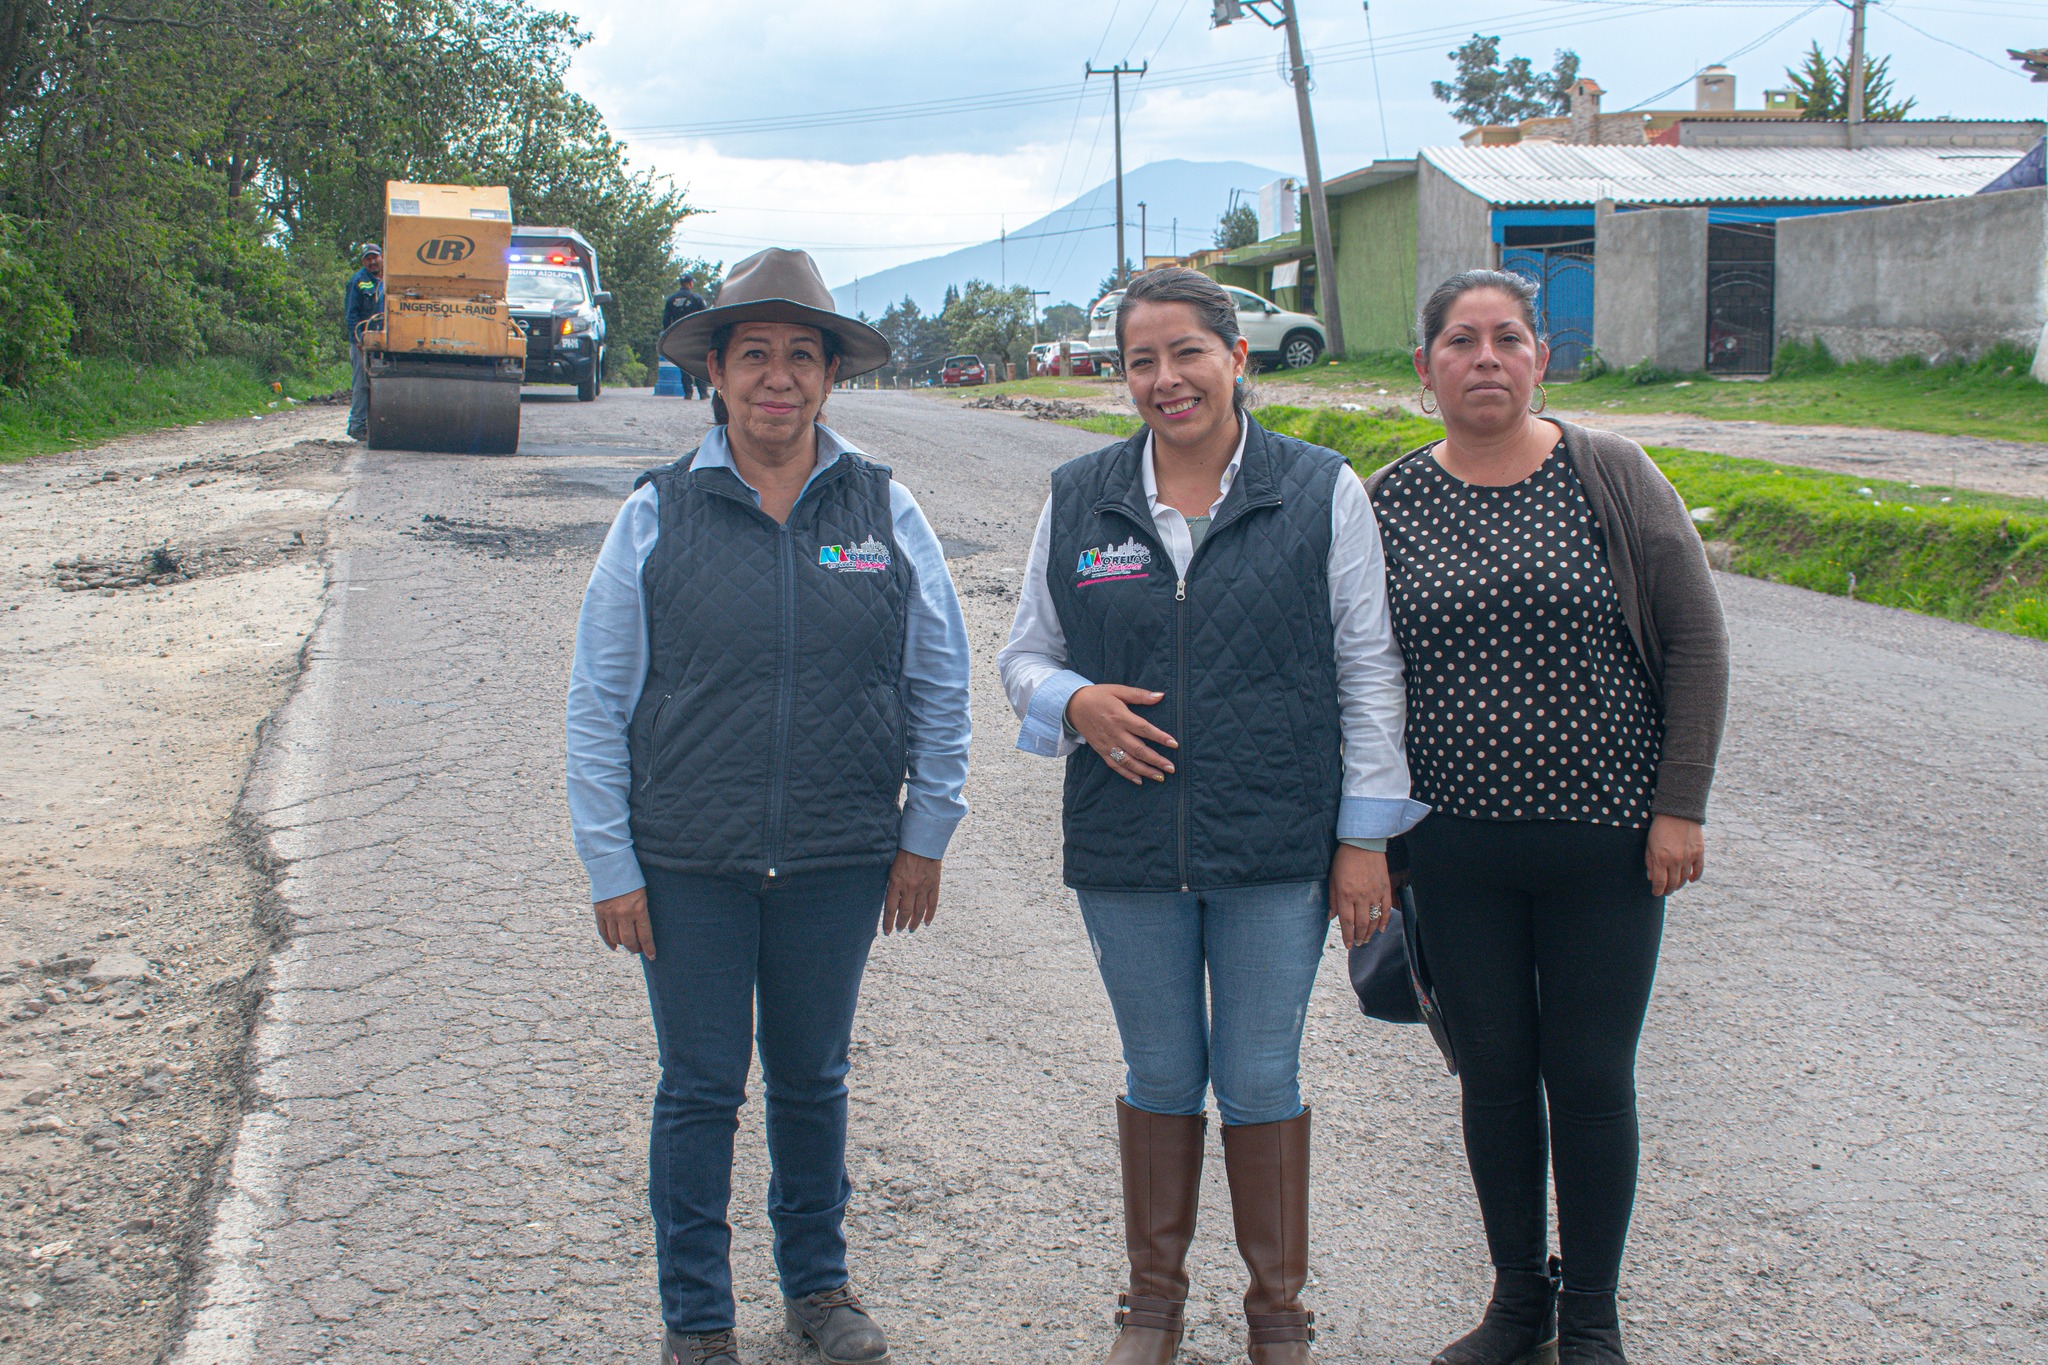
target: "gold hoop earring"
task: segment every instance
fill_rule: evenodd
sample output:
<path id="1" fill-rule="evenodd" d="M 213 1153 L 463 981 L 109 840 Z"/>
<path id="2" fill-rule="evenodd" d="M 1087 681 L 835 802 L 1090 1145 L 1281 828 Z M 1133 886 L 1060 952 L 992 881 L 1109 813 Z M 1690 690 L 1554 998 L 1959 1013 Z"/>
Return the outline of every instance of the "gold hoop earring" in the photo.
<path id="1" fill-rule="evenodd" d="M 1536 386 L 1538 401 L 1530 410 L 1533 415 L 1540 414 L 1547 409 L 1547 389 L 1539 382 Z"/>
<path id="2" fill-rule="evenodd" d="M 1424 414 L 1432 416 L 1437 415 L 1438 409 L 1431 404 L 1432 390 L 1429 386 L 1424 386 L 1421 391 L 1419 406 Z"/>

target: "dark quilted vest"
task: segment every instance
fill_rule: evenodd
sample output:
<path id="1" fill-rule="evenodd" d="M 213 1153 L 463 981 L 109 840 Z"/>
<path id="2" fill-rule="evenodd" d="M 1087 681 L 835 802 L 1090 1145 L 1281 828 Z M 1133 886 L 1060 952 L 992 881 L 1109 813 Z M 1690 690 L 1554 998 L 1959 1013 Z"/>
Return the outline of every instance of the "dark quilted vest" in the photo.
<path id="1" fill-rule="evenodd" d="M 731 468 L 689 469 L 690 457 L 650 475 L 659 499 L 660 536 L 642 571 L 651 650 L 648 677 L 629 730 L 632 844 L 642 863 L 704 874 L 752 877 L 888 861 L 896 852 L 906 760 L 901 678 L 911 572 L 893 541 L 889 470 L 846 453 L 812 482 L 783 526 L 761 511 Z"/>
<path id="2" fill-rule="evenodd" d="M 1161 691 L 1166 700 L 1143 713 L 1180 742 L 1166 782 L 1132 785 L 1085 747 L 1069 758 L 1065 784 L 1065 879 L 1071 887 L 1108 890 L 1199 890 L 1324 878 L 1333 854 L 1341 784 L 1341 732 L 1327 579 L 1333 487 L 1343 461 L 1331 452 L 1250 424 L 1241 469 L 1190 564 L 1183 589 L 1151 519 L 1142 476 L 1144 434 L 1066 464 L 1054 472 L 1048 583 L 1068 644 L 1071 668 L 1087 678 Z"/>

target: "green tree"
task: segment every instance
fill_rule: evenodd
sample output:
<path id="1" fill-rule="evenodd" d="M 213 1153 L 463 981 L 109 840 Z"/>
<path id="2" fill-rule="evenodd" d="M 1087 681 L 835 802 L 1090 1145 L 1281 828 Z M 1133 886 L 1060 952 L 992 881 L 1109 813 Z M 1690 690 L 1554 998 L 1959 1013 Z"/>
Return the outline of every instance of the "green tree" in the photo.
<path id="1" fill-rule="evenodd" d="M 1027 286 L 1000 287 L 978 279 L 970 280 L 941 314 L 949 345 L 959 353 L 972 353 L 997 363 L 1009 358 L 1013 343 L 1029 337 L 1032 315 L 1031 297 Z"/>
<path id="2" fill-rule="evenodd" d="M 1499 38 L 1476 35 L 1448 55 L 1456 68 L 1452 81 L 1432 81 L 1431 90 L 1436 98 L 1452 105 L 1452 117 L 1469 126 L 1515 123 L 1528 118 L 1563 114 L 1569 111 L 1569 90 L 1578 78 L 1580 60 L 1575 52 L 1560 49 L 1554 53 L 1554 65 L 1548 73 L 1537 73 L 1529 59 L 1515 56 L 1503 64 L 1499 56 Z"/>
<path id="3" fill-rule="evenodd" d="M 661 299 L 673 284 L 673 230 L 689 210 L 672 184 L 631 168 L 594 107 L 566 89 L 566 68 L 583 37 L 570 16 L 513 0 L 0 0 L 0 211 L 23 222 L 40 271 L 73 312 L 73 351 L 165 360 L 205 352 L 246 354 L 283 370 L 338 352 L 340 289 L 356 244 L 382 234 L 382 182 L 397 179 L 508 185 L 520 220 L 576 225 L 597 245 L 613 295 L 613 333 L 649 359 Z"/>
<path id="4" fill-rule="evenodd" d="M 1214 244 L 1217 249 L 1229 250 L 1253 244 L 1259 239 L 1259 222 L 1256 209 L 1249 204 L 1240 203 L 1226 211 L 1219 219 L 1214 235 Z"/>
<path id="5" fill-rule="evenodd" d="M 1041 318 L 1041 332 L 1047 339 L 1056 340 L 1063 337 L 1084 338 L 1088 330 L 1088 318 L 1086 310 L 1070 302 L 1063 302 L 1044 309 Z"/>
<path id="6" fill-rule="evenodd" d="M 925 314 L 907 294 L 899 303 L 891 304 L 874 325 L 890 343 L 892 356 L 890 368 L 891 376 L 919 377 L 927 375 L 948 353 L 949 340 L 946 324 L 942 317 Z"/>
<path id="7" fill-rule="evenodd" d="M 1828 59 L 1815 41 L 1804 56 L 1801 65 L 1786 71 L 1802 105 L 1802 119 L 1842 121 L 1848 117 L 1848 64 L 1846 58 Z M 1864 116 L 1867 121 L 1895 121 L 1903 119 L 1916 104 L 1916 99 L 1893 100 L 1893 83 L 1888 73 L 1889 57 L 1875 58 L 1865 54 Z"/>
<path id="8" fill-rule="evenodd" d="M 1099 284 L 1096 293 L 1097 300 L 1111 292 L 1124 288 L 1131 277 L 1138 272 L 1134 264 L 1127 258 L 1124 262 L 1121 271 L 1111 273 Z"/>

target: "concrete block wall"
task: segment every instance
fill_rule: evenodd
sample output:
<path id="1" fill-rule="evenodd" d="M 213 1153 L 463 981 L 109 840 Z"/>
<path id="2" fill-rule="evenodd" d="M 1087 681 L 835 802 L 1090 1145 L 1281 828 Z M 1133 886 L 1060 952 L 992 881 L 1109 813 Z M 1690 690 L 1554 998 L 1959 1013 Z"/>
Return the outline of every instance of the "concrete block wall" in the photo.
<path id="1" fill-rule="evenodd" d="M 2048 189 L 2036 188 L 1782 220 L 1778 224 L 1775 328 L 1778 341 L 1822 339 L 1837 358 L 1888 361 L 1913 353 L 1935 360 L 1956 356 L 1974 357 L 2002 341 L 2036 353 L 2034 376 L 2048 382 L 2042 347 L 2048 336 Z"/>
<path id="2" fill-rule="evenodd" d="M 1418 164 L 1416 216 L 1416 287 L 1414 297 L 1418 308 L 1445 279 L 1467 270 L 1498 268 L 1499 255 L 1491 234 L 1491 206 L 1433 165 L 1425 155 Z"/>
<path id="3" fill-rule="evenodd" d="M 1708 212 L 1703 208 L 1601 213 L 1596 228 L 1594 346 L 1607 365 L 1625 367 L 1644 362 L 1666 370 L 1688 373 L 1705 369 L 1708 231 Z"/>

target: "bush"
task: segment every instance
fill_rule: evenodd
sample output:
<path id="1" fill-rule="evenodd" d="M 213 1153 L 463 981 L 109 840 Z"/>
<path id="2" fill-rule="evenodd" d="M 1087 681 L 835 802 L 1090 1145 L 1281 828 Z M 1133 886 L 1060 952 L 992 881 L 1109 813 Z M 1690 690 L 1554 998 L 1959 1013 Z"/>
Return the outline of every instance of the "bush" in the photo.
<path id="1" fill-rule="evenodd" d="M 645 387 L 648 383 L 649 368 L 628 344 L 608 344 L 605 349 L 604 383 L 624 387 Z"/>
<path id="2" fill-rule="evenodd" d="M 1773 358 L 1772 373 L 1774 378 L 1800 377 L 1826 374 L 1840 367 L 1824 340 L 1817 338 L 1807 341 L 1788 337 L 1777 345 Z"/>
<path id="3" fill-rule="evenodd" d="M 40 379 L 69 372 L 76 366 L 67 349 L 75 325 L 72 310 L 27 244 L 28 233 L 22 220 L 11 215 L 0 215 L 0 390 L 21 391 L 31 387 Z"/>

